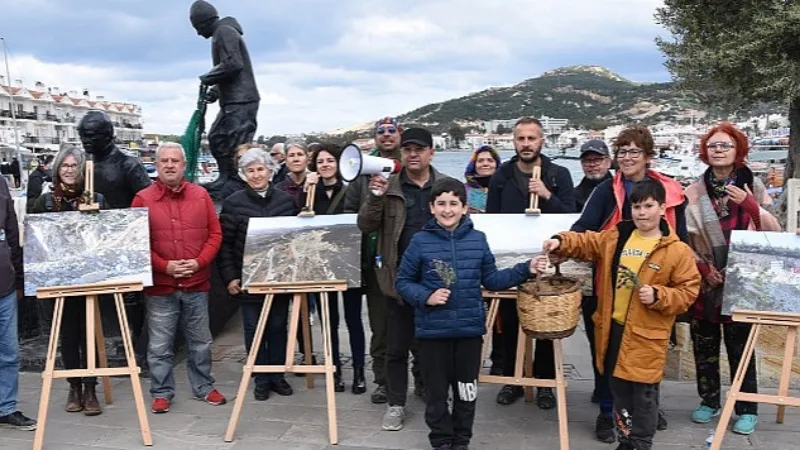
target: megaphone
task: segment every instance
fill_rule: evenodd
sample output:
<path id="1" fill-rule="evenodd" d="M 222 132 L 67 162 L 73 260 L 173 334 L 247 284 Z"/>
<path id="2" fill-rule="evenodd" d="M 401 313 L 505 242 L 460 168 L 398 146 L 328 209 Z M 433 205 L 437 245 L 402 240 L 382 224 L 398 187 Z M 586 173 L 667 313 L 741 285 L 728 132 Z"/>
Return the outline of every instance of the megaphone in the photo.
<path id="1" fill-rule="evenodd" d="M 358 178 L 361 175 L 383 174 L 384 176 L 399 173 L 402 167 L 400 162 L 390 158 L 385 158 L 368 155 L 363 154 L 357 145 L 351 143 L 344 148 L 339 159 L 339 170 L 344 181 L 351 182 Z"/>

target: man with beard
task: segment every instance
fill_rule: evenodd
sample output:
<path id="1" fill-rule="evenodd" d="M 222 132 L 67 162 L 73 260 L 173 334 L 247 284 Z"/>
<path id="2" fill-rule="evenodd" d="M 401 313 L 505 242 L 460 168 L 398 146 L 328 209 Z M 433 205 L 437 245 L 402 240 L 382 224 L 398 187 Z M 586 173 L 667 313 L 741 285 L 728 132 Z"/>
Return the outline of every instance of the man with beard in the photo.
<path id="1" fill-rule="evenodd" d="M 372 334 L 370 342 L 370 352 L 374 381 L 377 386 L 371 395 L 371 402 L 378 404 L 386 403 L 388 399 L 386 373 L 386 353 L 387 343 L 386 324 L 387 302 L 390 301 L 381 291 L 375 276 L 375 257 L 377 253 L 377 232 L 363 233 L 362 240 L 362 281 L 363 291 L 366 295 L 370 327 Z M 375 123 L 375 139 L 376 149 L 370 155 L 399 160 L 401 159 L 400 145 L 403 128 L 393 117 L 385 117 Z M 349 185 L 345 195 L 344 213 L 358 213 L 368 198 L 369 191 L 370 176 L 364 174 Z M 422 396 L 424 392 L 420 370 L 417 364 L 417 347 L 415 343 L 410 351 L 414 357 L 412 372 L 415 382 L 415 395 Z"/>
<path id="2" fill-rule="evenodd" d="M 121 152 L 116 145 L 113 124 L 107 115 L 99 110 L 88 110 L 78 125 L 78 132 L 84 149 L 94 159 L 94 188 L 96 193 L 102 194 L 109 209 L 128 208 L 137 192 L 151 185 L 150 178 L 140 161 Z M 147 337 L 144 313 L 144 307 L 139 300 L 140 296 L 136 293 L 125 294 L 128 318 L 133 335 L 137 363 L 146 371 L 147 365 L 146 361 Z"/>
<path id="3" fill-rule="evenodd" d="M 525 117 L 516 122 L 513 133 L 516 156 L 501 165 L 490 181 L 486 209 L 486 213 L 523 213 L 528 208 L 530 194 L 539 195 L 539 206 L 543 214 L 562 214 L 575 212 L 575 191 L 569 171 L 565 168 L 552 163 L 550 159 L 540 153 L 545 141 L 541 122 L 535 118 Z M 503 376 L 513 376 L 516 362 L 516 351 L 519 321 L 515 302 L 501 300 L 499 310 L 504 335 L 503 340 Z M 552 341 L 540 340 L 535 345 L 533 376 L 540 379 L 555 379 L 554 351 Z M 497 395 L 497 403 L 507 405 L 513 403 L 525 393 L 521 386 L 505 385 Z M 537 388 L 537 405 L 542 409 L 553 409 L 556 405 L 556 400 L 551 388 Z M 535 166 L 540 166 L 541 176 L 539 180 L 531 178 Z"/>
<path id="4" fill-rule="evenodd" d="M 211 40 L 213 69 L 200 76 L 201 83 L 210 87 L 207 93 L 206 101 L 211 104 L 219 99 L 220 107 L 219 113 L 208 133 L 208 139 L 211 152 L 218 164 L 219 174 L 218 179 L 206 187 L 213 196 L 219 197 L 219 191 L 229 178 L 238 176 L 233 166 L 233 156 L 237 146 L 251 142 L 257 128 L 256 118 L 260 99 L 248 51 L 242 37 L 243 31 L 241 26 L 233 17 L 226 17 L 220 20 L 217 10 L 206 1 L 196 0 L 190 8 L 190 20 L 198 35 Z"/>

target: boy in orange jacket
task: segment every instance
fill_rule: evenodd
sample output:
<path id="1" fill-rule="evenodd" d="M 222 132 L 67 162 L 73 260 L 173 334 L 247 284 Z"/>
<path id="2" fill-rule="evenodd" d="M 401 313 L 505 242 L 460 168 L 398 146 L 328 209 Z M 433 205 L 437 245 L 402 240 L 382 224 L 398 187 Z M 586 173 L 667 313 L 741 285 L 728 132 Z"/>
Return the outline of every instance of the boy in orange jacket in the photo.
<path id="1" fill-rule="evenodd" d="M 671 330 L 677 315 L 685 313 L 698 296 L 701 278 L 691 249 L 681 241 L 663 218 L 666 194 L 663 185 L 656 180 L 646 179 L 633 185 L 629 197 L 632 207 L 632 221 L 621 222 L 614 228 L 601 232 L 564 232 L 543 243 L 544 251 L 555 255 L 591 261 L 596 264 L 598 307 L 594 315 L 596 364 L 600 373 L 609 377 L 614 401 L 614 417 L 620 444 L 616 450 L 651 450 L 658 419 L 659 385 L 662 379 Z"/>

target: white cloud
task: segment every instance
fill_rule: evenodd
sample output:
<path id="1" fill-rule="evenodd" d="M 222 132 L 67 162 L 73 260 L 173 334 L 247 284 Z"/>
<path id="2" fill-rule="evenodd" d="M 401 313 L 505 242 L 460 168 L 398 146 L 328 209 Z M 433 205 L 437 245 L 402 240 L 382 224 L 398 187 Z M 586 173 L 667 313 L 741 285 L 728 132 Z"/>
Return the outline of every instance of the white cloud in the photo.
<path id="1" fill-rule="evenodd" d="M 567 62 L 591 64 L 594 54 L 635 52 L 658 55 L 652 39 L 663 31 L 651 17 L 660 0 L 502 0 L 494 3 L 483 0 L 406 0 L 399 9 L 360 0 L 344 0 L 336 7 L 346 11 L 348 18 L 335 33 L 331 26 L 298 28 L 277 39 L 283 43 L 280 51 L 259 52 L 259 22 L 240 14 L 261 92 L 258 134 L 292 133 L 329 130 L 365 122 L 387 114 L 396 115 L 426 104 L 464 95 L 494 85 L 515 83 Z M 22 78 L 30 85 L 37 81 L 66 90 L 87 88 L 95 95 L 142 105 L 147 132 L 181 133 L 195 108 L 198 83 L 196 76 L 210 67 L 208 43 L 194 45 L 173 58 L 171 65 L 157 67 L 137 65 L 136 61 L 112 63 L 81 63 L 59 62 L 38 57 L 36 51 L 11 58 L 12 78 Z M 640 66 L 621 75 L 640 81 L 664 78 L 661 66 Z M 107 18 L 118 23 L 120 32 L 146 28 L 138 17 L 115 11 Z M 308 7 L 330 8 L 328 4 L 308 2 L 303 6 L 274 8 L 270 13 L 289 17 Z M 185 10 L 174 19 L 176 24 L 186 26 Z M 218 109 L 212 104 L 207 115 L 208 126 Z M 309 39 L 316 31 L 319 41 L 309 49 Z M 79 61 L 80 54 L 73 59 L 62 54 L 60 61 Z M 635 74 L 649 74 L 645 80 Z"/>

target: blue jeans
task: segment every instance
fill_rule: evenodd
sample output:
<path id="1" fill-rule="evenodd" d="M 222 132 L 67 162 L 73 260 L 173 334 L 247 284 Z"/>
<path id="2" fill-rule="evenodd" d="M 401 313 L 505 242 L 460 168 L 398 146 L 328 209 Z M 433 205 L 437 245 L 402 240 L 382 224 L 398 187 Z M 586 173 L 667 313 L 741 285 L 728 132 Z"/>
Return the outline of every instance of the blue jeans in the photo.
<path id="1" fill-rule="evenodd" d="M 273 300 L 272 306 L 268 316 L 263 340 L 258 344 L 258 352 L 256 358 L 256 365 L 285 365 L 286 349 L 288 338 L 288 331 L 287 327 L 289 306 L 292 295 L 276 295 Z M 248 302 L 242 301 L 241 310 L 244 331 L 245 345 L 248 355 L 252 346 L 259 317 L 263 306 L 263 302 Z M 284 373 L 257 373 L 253 375 L 256 385 L 265 385 L 271 382 L 276 382 L 284 378 Z"/>
<path id="2" fill-rule="evenodd" d="M 173 375 L 175 334 L 180 320 L 180 327 L 183 331 L 187 350 L 187 371 L 192 390 L 195 397 L 203 398 L 213 389 L 214 379 L 211 375 L 212 359 L 211 353 L 212 337 L 209 324 L 208 299 L 208 292 L 191 292 L 177 291 L 165 296 L 146 296 L 149 339 L 147 360 L 149 365 L 151 385 L 150 390 L 152 398 L 163 397 L 172 400 L 175 392 L 175 383 Z"/>
<path id="3" fill-rule="evenodd" d="M 16 291 L 4 297 L 0 297 L 0 417 L 16 412 L 17 404 L 18 382 L 19 367 L 17 313 L 17 300 Z"/>

